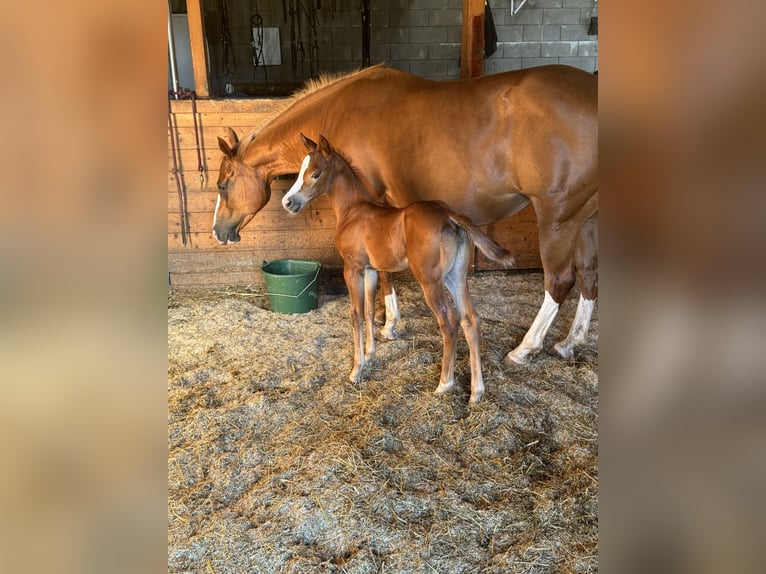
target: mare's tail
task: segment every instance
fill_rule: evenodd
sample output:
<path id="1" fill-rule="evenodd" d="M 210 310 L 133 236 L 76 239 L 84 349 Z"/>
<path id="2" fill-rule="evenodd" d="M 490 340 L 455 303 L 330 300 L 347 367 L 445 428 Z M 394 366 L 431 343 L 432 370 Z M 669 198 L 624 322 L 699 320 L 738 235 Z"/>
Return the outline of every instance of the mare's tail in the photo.
<path id="1" fill-rule="evenodd" d="M 488 236 L 467 217 L 463 215 L 452 212 L 449 216 L 452 221 L 460 227 L 464 229 L 481 252 L 487 257 L 505 267 L 513 267 L 515 264 L 515 259 L 511 253 Z"/>

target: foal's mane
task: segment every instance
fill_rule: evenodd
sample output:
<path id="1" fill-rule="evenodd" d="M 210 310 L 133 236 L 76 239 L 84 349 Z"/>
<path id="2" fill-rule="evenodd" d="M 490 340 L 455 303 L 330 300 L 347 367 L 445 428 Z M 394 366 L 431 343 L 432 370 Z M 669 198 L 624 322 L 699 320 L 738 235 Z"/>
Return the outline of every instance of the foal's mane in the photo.
<path id="1" fill-rule="evenodd" d="M 332 147 L 333 151 L 348 169 L 356 180 L 360 187 L 366 195 L 368 200 L 373 203 L 379 205 L 385 205 L 376 198 L 372 191 L 372 186 L 367 178 L 342 151 Z"/>
<path id="2" fill-rule="evenodd" d="M 328 73 L 321 72 L 318 77 L 307 80 L 302 88 L 295 92 L 289 97 L 275 103 L 265 125 L 257 131 L 264 129 L 275 119 L 280 115 L 292 107 L 306 98 L 324 89 L 339 83 L 344 80 L 350 79 L 360 73 L 383 67 L 385 64 L 378 64 L 364 69 L 358 69 L 350 72 Z M 256 130 L 253 130 L 249 135 L 244 137 L 238 144 L 237 150 L 235 152 L 238 158 L 242 159 L 249 145 L 256 138 Z"/>

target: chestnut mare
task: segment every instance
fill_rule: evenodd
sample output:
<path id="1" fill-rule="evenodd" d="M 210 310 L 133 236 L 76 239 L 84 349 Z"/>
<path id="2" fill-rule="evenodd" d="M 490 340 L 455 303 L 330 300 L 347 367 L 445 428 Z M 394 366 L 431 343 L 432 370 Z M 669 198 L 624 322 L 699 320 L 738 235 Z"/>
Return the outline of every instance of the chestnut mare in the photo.
<path id="1" fill-rule="evenodd" d="M 282 200 L 283 207 L 292 213 L 297 213 L 313 199 L 326 193 L 331 202 L 336 219 L 336 245 L 344 263 L 344 278 L 350 294 L 354 352 L 353 368 L 349 377 L 352 382 L 360 382 L 363 368 L 376 351 L 373 324 L 374 304 L 379 272 L 397 272 L 409 267 L 422 288 L 426 301 L 437 319 L 443 337 L 443 353 L 440 382 L 435 392 L 441 394 L 453 387 L 458 321 L 463 330 L 469 348 L 471 371 L 471 404 L 479 403 L 484 391 L 480 354 L 480 326 L 468 291 L 467 274 L 471 256 L 471 239 L 486 256 L 506 266 L 515 264 L 511 254 L 491 239 L 465 217 L 451 211 L 440 201 L 416 201 L 403 208 L 396 208 L 376 202 L 347 160 L 320 134 L 319 145 L 301 134 L 301 138 L 309 152 L 302 164 L 297 180 Z M 448 296 L 448 290 L 457 309 L 457 316 Z"/>
<path id="2" fill-rule="evenodd" d="M 537 215 L 545 291 L 543 303 L 523 341 L 505 357 L 505 362 L 521 364 L 542 348 L 545 336 L 561 304 L 577 280 L 581 296 L 568 336 L 553 347 L 560 356 L 570 358 L 576 345 L 585 341 L 597 294 L 598 133 L 597 114 L 597 76 L 572 67 L 551 65 L 457 81 L 432 81 L 379 65 L 334 80 L 315 83 L 286 103 L 280 113 L 257 134 L 251 133 L 240 142 L 231 128 L 228 143 L 219 137 L 219 146 L 224 154 L 218 182 L 219 192 L 212 233 L 223 244 L 239 241 L 239 232 L 270 199 L 270 183 L 276 176 L 297 173 L 306 152 L 298 134 L 323 134 L 354 159 L 356 169 L 366 178 L 377 200 L 399 208 L 418 200 L 440 200 L 478 225 L 489 224 L 514 214 L 531 202 Z M 386 288 L 387 276 L 381 272 L 381 286 Z"/>

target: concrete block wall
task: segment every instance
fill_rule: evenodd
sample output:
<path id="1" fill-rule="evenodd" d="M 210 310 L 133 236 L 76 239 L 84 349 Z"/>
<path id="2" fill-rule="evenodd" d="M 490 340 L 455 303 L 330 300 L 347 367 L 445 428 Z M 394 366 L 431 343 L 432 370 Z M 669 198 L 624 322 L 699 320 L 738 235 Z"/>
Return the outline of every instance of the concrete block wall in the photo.
<path id="1" fill-rule="evenodd" d="M 587 34 L 591 16 L 597 15 L 597 0 L 528 0 L 517 14 L 512 15 L 510 0 L 489 0 L 498 36 L 498 51 L 484 61 L 487 74 L 551 63 L 566 63 L 592 72 L 598 68 L 598 38 Z M 371 63 L 382 63 L 432 79 L 458 78 L 462 19 L 462 0 L 371 0 Z M 223 95 L 225 83 L 264 82 L 262 68 L 253 73 L 249 23 L 255 3 L 250 0 L 226 0 L 237 72 L 224 77 L 222 62 L 220 1 L 205 0 L 203 4 L 210 55 L 211 89 L 214 94 Z M 318 16 L 319 71 L 342 72 L 361 67 L 362 60 L 360 0 L 323 0 Z M 281 39 L 282 65 L 267 67 L 269 82 L 302 81 L 310 77 L 310 67 L 307 61 L 297 66 L 296 74 L 292 71 L 291 58 L 290 25 L 284 22 L 282 0 L 258 0 L 258 9 L 265 26 L 279 26 Z M 304 28 L 302 41 L 308 50 L 308 39 Z M 300 0 L 304 6 L 315 0 Z"/>
<path id="2" fill-rule="evenodd" d="M 597 16 L 597 0 L 528 0 L 517 14 L 512 14 L 509 0 L 489 0 L 498 36 L 498 51 L 485 60 L 485 74 L 555 63 L 567 64 L 594 73 L 598 68 L 598 37 L 588 35 L 591 16 Z"/>

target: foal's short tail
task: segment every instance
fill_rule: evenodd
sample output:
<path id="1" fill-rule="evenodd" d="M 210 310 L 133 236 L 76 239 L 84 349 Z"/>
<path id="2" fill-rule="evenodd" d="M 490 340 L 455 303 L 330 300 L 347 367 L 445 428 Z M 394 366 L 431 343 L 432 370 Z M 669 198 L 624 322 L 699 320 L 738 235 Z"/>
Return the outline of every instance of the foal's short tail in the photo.
<path id="1" fill-rule="evenodd" d="M 465 230 L 481 252 L 490 259 L 500 264 L 505 267 L 513 267 L 515 264 L 515 259 L 511 253 L 488 236 L 467 217 L 459 214 L 451 213 L 449 217 L 456 224 Z"/>

